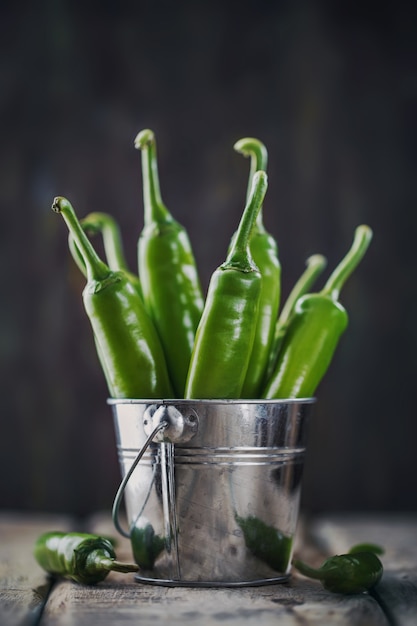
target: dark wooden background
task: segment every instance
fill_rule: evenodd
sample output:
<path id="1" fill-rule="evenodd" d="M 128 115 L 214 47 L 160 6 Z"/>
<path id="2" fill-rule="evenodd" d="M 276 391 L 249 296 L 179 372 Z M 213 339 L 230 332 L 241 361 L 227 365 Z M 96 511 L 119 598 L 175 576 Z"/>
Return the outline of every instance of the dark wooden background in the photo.
<path id="1" fill-rule="evenodd" d="M 354 227 L 366 221 L 374 230 L 374 240 L 363 263 L 344 289 L 342 300 L 350 315 L 350 324 L 328 374 L 319 389 L 305 471 L 303 506 L 306 512 L 341 510 L 416 510 L 416 468 L 417 422 L 415 393 L 417 368 L 417 232 L 415 123 L 417 86 L 415 15 L 410 2 L 374 3 L 280 1 L 140 2 L 40 0 L 36 2 L 2 3 L 0 10 L 0 239 L 0 379 L 1 383 L 0 506 L 18 509 L 63 511 L 78 515 L 110 508 L 119 479 L 111 413 L 106 404 L 107 393 L 81 302 L 83 282 L 68 253 L 66 227 L 50 208 L 54 195 L 67 195 L 81 217 L 94 209 L 110 212 L 119 220 L 132 270 L 136 263 L 136 241 L 142 225 L 140 154 L 132 146 L 138 130 L 148 127 L 156 131 L 162 191 L 166 204 L 190 233 L 204 286 L 223 257 L 243 207 L 249 163 L 233 151 L 234 141 L 247 135 L 263 139 L 269 151 L 269 188 L 265 206 L 265 225 L 278 239 L 283 270 L 283 292 L 286 296 L 311 253 L 325 253 L 331 270 L 351 244 Z"/>

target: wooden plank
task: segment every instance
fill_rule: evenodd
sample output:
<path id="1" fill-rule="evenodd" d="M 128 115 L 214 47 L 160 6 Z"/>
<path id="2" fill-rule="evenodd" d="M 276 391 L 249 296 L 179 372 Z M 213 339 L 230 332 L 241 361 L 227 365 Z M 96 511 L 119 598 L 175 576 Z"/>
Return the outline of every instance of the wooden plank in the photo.
<path id="1" fill-rule="evenodd" d="M 42 620 L 42 626 L 63 626 L 75 624 L 79 626 L 113 626 L 118 623 L 147 626 L 168 622 L 173 626 L 185 626 L 199 623 L 209 626 L 223 624 L 245 626 L 274 626 L 278 623 L 287 626 L 303 624 L 318 626 L 330 623 L 336 626 L 387 626 L 388 622 L 374 599 L 367 595 L 348 597 L 333 595 L 317 587 L 314 582 L 294 576 L 289 583 L 260 587 L 250 587 L 238 589 L 169 587 L 141 584 L 135 581 L 134 576 L 111 573 L 106 580 L 94 587 L 86 587 L 66 581 L 60 582 L 54 589 L 47 603 Z M 109 535 L 116 534 L 107 515 L 91 520 L 91 529 L 98 533 Z M 131 559 L 130 543 L 121 537 L 117 550 L 118 558 Z M 314 553 L 314 548 L 309 546 L 310 553 Z"/>
<path id="2" fill-rule="evenodd" d="M 319 591 L 309 583 L 297 583 L 255 588 L 233 589 L 218 589 L 172 588 L 142 585 L 134 583 L 116 586 L 110 582 L 104 582 L 96 587 L 88 589 L 68 583 L 63 583 L 53 591 L 51 600 L 47 605 L 42 622 L 43 626 L 61 626 L 76 624 L 80 626 L 112 626 L 116 624 L 150 626 L 167 622 L 173 626 L 202 624 L 212 626 L 226 623 L 231 626 L 274 626 L 278 623 L 284 626 L 295 626 L 301 624 L 320 626 L 330 623 L 335 626 L 387 626 L 387 621 L 371 597 L 330 597 L 327 593 Z"/>
<path id="3" fill-rule="evenodd" d="M 375 590 L 375 597 L 387 615 L 390 622 L 396 626 L 414 626 L 417 622 L 417 514 L 354 515 L 344 514 L 314 520 L 310 526 L 310 531 L 313 538 L 327 553 L 333 554 L 346 552 L 354 543 L 371 542 L 381 545 L 385 551 L 381 559 L 384 566 L 384 574 L 381 582 Z"/>
<path id="4" fill-rule="evenodd" d="M 20 514 L 0 512 L 0 623 L 8 626 L 36 624 L 42 611 L 43 605 L 50 590 L 50 582 L 48 578 L 37 564 L 33 556 L 33 548 L 35 540 L 41 533 L 55 528 L 64 530 L 69 527 L 69 522 L 66 518 L 54 516 L 33 516 L 27 517 Z"/>

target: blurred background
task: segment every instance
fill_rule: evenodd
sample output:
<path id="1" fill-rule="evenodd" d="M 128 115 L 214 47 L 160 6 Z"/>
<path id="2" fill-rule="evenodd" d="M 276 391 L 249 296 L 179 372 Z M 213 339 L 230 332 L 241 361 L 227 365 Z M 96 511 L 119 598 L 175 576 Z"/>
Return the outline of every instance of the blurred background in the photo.
<path id="1" fill-rule="evenodd" d="M 327 256 L 329 272 L 350 247 L 356 225 L 367 222 L 374 229 L 374 240 L 360 267 L 345 286 L 341 299 L 351 319 L 328 373 L 319 388 L 306 461 L 302 507 L 306 513 L 341 510 L 417 510 L 416 458 L 417 419 L 414 395 L 417 370 L 416 129 L 416 19 L 413 3 L 378 4 L 322 1 L 237 2 L 100 1 L 39 0 L 35 2 L 2 3 L 0 10 L 0 238 L 1 303 L 0 308 L 1 435 L 0 440 L 0 504 L 2 508 L 67 512 L 81 516 L 110 507 L 120 479 L 110 407 L 106 405 L 107 391 L 80 296 L 85 282 L 69 256 L 64 221 L 50 210 L 54 195 L 67 195 L 80 217 L 94 210 L 110 212 L 120 223 L 130 269 L 136 269 L 136 242 L 144 222 L 140 157 L 132 142 L 142 128 L 152 128 L 157 137 L 162 195 L 167 206 L 189 232 L 205 289 L 212 272 L 221 262 L 244 207 L 249 161 L 232 150 L 236 140 L 251 135 L 264 141 L 269 153 L 269 188 L 264 207 L 264 223 L 279 243 L 284 299 L 303 270 L 306 258 L 317 251 Z"/>

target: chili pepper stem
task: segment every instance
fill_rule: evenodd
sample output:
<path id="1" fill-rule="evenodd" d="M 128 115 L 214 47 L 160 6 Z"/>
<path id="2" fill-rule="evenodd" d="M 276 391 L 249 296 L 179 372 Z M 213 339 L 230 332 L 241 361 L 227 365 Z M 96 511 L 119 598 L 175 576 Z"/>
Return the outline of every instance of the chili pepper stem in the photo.
<path id="1" fill-rule="evenodd" d="M 167 208 L 163 203 L 160 189 L 156 148 L 156 141 L 153 131 L 149 129 L 144 129 L 135 137 L 134 146 L 142 152 L 142 165 L 143 175 L 142 173 L 144 192 L 144 215 L 145 225 L 150 224 L 154 221 L 158 223 L 163 222 L 172 221 L 172 218 Z"/>
<path id="2" fill-rule="evenodd" d="M 92 212 L 85 218 L 81 220 L 81 224 L 86 231 L 91 231 L 95 234 L 101 233 L 103 238 L 104 246 L 109 267 L 114 270 L 119 269 L 127 270 L 128 268 L 122 245 L 121 235 L 117 224 L 113 217 L 107 214 L 98 212 Z"/>
<path id="3" fill-rule="evenodd" d="M 135 572 L 139 570 L 139 566 L 133 563 L 126 563 L 111 559 L 112 558 L 105 559 L 101 558 L 100 561 L 101 566 L 105 569 L 109 571 L 115 571 L 123 573 Z"/>
<path id="4" fill-rule="evenodd" d="M 73 235 L 69 232 L 68 239 L 68 245 L 71 255 L 77 266 L 85 278 L 87 278 L 87 273 L 84 261 L 84 258 L 80 252 L 78 247 L 75 242 Z"/>
<path id="5" fill-rule="evenodd" d="M 111 273 L 107 265 L 102 262 L 82 228 L 76 216 L 73 208 L 70 202 L 64 197 L 58 196 L 53 200 L 52 208 L 56 213 L 60 213 L 67 225 L 69 230 L 73 237 L 80 253 L 85 263 L 87 275 L 89 281 L 101 281 L 109 277 Z"/>
<path id="6" fill-rule="evenodd" d="M 256 219 L 262 205 L 263 200 L 266 193 L 268 182 L 267 174 L 263 171 L 257 171 L 253 178 L 251 194 L 247 206 L 247 210 L 244 211 L 240 222 L 230 251 L 224 263 L 220 266 L 222 270 L 232 269 L 236 269 L 243 272 L 250 272 L 254 270 L 254 263 L 250 255 L 249 249 L 248 245 Z M 258 210 L 252 210 L 255 205 Z"/>
<path id="7" fill-rule="evenodd" d="M 243 138 L 237 141 L 234 145 L 234 150 L 243 155 L 251 158 L 250 170 L 247 190 L 246 201 L 250 200 L 249 199 L 252 186 L 253 177 L 256 171 L 267 171 L 268 155 L 265 145 L 257 139 L 249 137 L 247 138 Z M 258 216 L 258 226 L 259 224 L 261 212 Z"/>
<path id="8" fill-rule="evenodd" d="M 340 291 L 347 279 L 356 268 L 363 257 L 369 245 L 372 238 L 372 231 L 370 227 L 366 225 L 361 225 L 356 228 L 353 243 L 351 248 L 330 276 L 321 292 L 321 295 L 328 295 L 335 302 L 339 299 Z"/>
<path id="9" fill-rule="evenodd" d="M 295 559 L 292 562 L 293 566 L 298 570 L 304 575 L 311 578 L 319 580 L 323 579 L 323 573 L 316 569 L 299 560 Z"/>

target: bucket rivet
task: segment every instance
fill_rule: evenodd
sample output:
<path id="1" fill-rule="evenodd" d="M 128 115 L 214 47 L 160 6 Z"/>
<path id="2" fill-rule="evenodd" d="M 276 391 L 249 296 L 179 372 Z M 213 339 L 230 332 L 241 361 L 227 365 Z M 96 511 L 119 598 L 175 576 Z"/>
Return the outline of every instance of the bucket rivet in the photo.
<path id="1" fill-rule="evenodd" d="M 184 443 L 189 441 L 196 435 L 198 428 L 198 416 L 194 413 L 182 413 L 180 406 L 176 407 L 171 405 L 159 404 L 161 405 L 153 404 L 147 407 L 143 416 L 143 425 L 145 434 L 149 435 L 152 430 L 160 423 L 165 422 L 167 425 L 163 431 L 159 432 L 154 441 L 158 442 Z"/>

